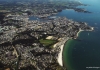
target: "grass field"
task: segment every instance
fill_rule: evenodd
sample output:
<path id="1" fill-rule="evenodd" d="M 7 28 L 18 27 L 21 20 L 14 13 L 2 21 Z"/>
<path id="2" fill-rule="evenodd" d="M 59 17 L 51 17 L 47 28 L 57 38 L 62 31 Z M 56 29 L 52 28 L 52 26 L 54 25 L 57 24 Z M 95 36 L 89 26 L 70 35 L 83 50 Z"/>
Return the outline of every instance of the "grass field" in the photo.
<path id="1" fill-rule="evenodd" d="M 55 43 L 58 41 L 54 40 L 43 39 L 38 40 L 41 41 L 39 42 L 45 46 L 47 46 L 55 44 Z"/>

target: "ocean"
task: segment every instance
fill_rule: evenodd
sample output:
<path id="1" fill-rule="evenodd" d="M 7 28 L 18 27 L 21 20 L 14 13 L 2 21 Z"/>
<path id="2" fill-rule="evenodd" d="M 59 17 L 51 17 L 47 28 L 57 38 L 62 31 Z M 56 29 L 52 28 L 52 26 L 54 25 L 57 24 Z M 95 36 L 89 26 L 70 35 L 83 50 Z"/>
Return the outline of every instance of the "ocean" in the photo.
<path id="1" fill-rule="evenodd" d="M 69 9 L 63 10 L 64 11 L 58 13 L 56 16 L 59 17 L 68 17 L 66 18 L 71 19 L 75 21 L 81 22 L 85 22 L 89 25 L 95 28 L 95 30 L 93 31 L 86 31 L 80 32 L 78 38 L 76 39 L 80 39 L 80 41 L 76 40 L 72 40 L 72 39 L 67 41 L 65 44 L 63 52 L 63 61 L 64 65 L 67 69 L 68 70 L 100 70 L 100 8 L 99 10 L 100 4 L 100 0 L 77 0 L 79 1 L 83 3 L 83 4 L 87 4 L 89 6 L 79 6 L 77 7 L 84 8 L 89 11 L 93 13 L 86 13 L 76 12 L 73 10 L 67 10 Z M 30 16 L 30 20 L 37 20 L 37 18 L 32 16 L 31 18 Z"/>
<path id="2" fill-rule="evenodd" d="M 93 13 L 84 13 L 76 12 L 73 10 L 66 10 L 68 9 L 61 11 L 63 12 L 58 13 L 57 16 L 66 17 L 75 21 L 83 22 L 87 22 L 88 24 L 89 25 L 95 27 L 95 30 L 90 32 L 88 31 L 84 31 L 80 33 L 79 34 L 78 40 L 79 39 L 82 41 L 75 40 L 71 40 L 67 41 L 64 47 L 63 55 L 63 59 L 64 65 L 68 70 L 100 70 L 100 8 L 99 10 L 100 4 L 100 0 L 78 0 L 85 4 L 88 4 L 88 6 L 80 6 L 78 7 L 84 8 L 89 11 Z"/>

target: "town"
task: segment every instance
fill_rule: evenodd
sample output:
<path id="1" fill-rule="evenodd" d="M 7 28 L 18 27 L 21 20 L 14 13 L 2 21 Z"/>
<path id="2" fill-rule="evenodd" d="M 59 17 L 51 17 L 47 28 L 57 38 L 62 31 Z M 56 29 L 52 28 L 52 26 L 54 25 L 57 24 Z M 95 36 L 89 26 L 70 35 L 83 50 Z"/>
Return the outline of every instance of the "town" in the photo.
<path id="1" fill-rule="evenodd" d="M 86 10 L 83 8 L 78 8 L 78 6 L 88 6 L 85 4 L 80 3 L 82 2 L 74 1 L 69 1 L 69 0 L 65 2 L 66 1 L 48 1 L 50 0 L 46 1 L 42 1 L 38 0 L 40 1 L 36 1 L 32 0 L 35 2 L 4 2 L 0 4 L 0 11 L 5 12 L 6 11 L 7 12 L 11 12 L 13 14 L 26 15 L 31 16 L 32 15 L 36 16 L 40 18 L 45 18 L 49 16 L 57 14 L 59 12 L 60 12 L 65 9 L 72 9 L 78 12 L 88 13 L 92 13 L 91 12 Z"/>
<path id="2" fill-rule="evenodd" d="M 31 69 L 38 70 L 64 70 L 67 68 L 64 68 L 62 64 L 59 63 L 59 61 L 57 61 L 59 55 L 58 55 L 61 49 L 60 48 L 67 40 L 72 39 L 76 39 L 77 37 L 77 33 L 82 30 L 87 31 L 92 31 L 93 29 L 93 27 L 87 25 L 87 23 L 83 22 L 78 22 L 68 19 L 65 17 L 61 17 L 44 19 L 44 17 L 46 18 L 51 15 L 53 15 L 56 13 L 57 13 L 66 8 L 66 2 L 65 5 L 60 5 L 63 3 L 58 4 L 58 6 L 53 3 L 48 4 L 43 3 L 39 4 L 36 2 L 36 4 L 33 4 L 33 5 L 29 3 L 29 4 L 17 2 L 17 8 L 16 5 L 12 7 L 13 6 L 3 4 L 3 5 L 7 6 L 4 8 L 2 5 L 2 8 L 0 16 L 4 16 L 1 21 L 0 24 L 0 65 L 3 65 L 1 69 L 4 70 L 4 68 L 9 68 L 13 70 L 33 70 Z M 44 20 L 29 20 L 29 16 L 31 16 L 32 15 L 39 17 L 37 18 L 41 18 Z M 78 5 L 84 5 L 80 3 L 79 2 L 71 3 Z M 35 10 L 33 13 L 32 8 L 33 7 L 34 7 L 33 10 Z M 8 8 L 6 7 L 8 6 Z M 44 8 L 41 8 L 42 7 Z"/>

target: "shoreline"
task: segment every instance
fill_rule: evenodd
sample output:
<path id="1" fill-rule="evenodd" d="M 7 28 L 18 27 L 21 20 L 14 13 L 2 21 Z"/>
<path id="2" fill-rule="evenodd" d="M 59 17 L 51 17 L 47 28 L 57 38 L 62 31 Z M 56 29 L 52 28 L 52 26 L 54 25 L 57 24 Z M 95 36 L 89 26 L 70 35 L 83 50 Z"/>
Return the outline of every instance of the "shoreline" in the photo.
<path id="1" fill-rule="evenodd" d="M 85 31 L 80 29 L 77 33 L 76 37 L 77 35 L 76 40 L 79 35 L 79 33 L 81 33 L 83 31 Z"/>
<path id="2" fill-rule="evenodd" d="M 83 32 L 84 31 L 86 30 L 81 30 L 81 29 L 77 32 L 76 36 L 76 40 L 79 35 L 79 33 Z M 64 58 L 64 52 L 63 50 L 62 52 L 62 58 L 63 68 L 65 66 L 63 58 Z M 64 44 L 63 47 L 63 49 L 64 51 L 65 45 L 68 41 L 72 39 L 73 38 L 69 38 Z M 68 44 L 67 43 L 67 45 L 68 45 Z"/>
<path id="3" fill-rule="evenodd" d="M 65 45 L 65 43 L 68 43 L 66 42 L 72 38 L 68 38 L 70 39 L 67 39 L 63 42 L 64 43 L 59 46 L 60 48 L 60 50 L 58 54 L 57 60 L 60 66 L 64 66 L 63 56 L 63 52 Z M 79 30 L 76 35 L 77 35 L 78 38 L 80 32 L 85 31 L 83 30 Z M 55 44 L 54 45 L 54 49 L 56 47 L 59 42 Z"/>
<path id="4" fill-rule="evenodd" d="M 79 29 L 78 32 L 76 33 L 75 38 L 74 37 L 71 37 L 69 38 L 69 37 L 63 37 L 63 38 L 58 39 L 60 41 L 53 45 L 54 48 L 58 49 L 59 51 L 57 51 L 58 53 L 57 53 L 57 56 L 56 59 L 57 59 L 57 61 L 60 66 L 64 67 L 64 61 L 63 61 L 63 52 L 64 52 L 64 49 L 66 47 L 65 44 L 68 42 L 68 40 L 70 40 L 70 39 L 77 39 L 79 37 L 79 35 L 81 32 L 83 32 L 83 31 L 93 31 L 94 29 L 92 26 L 90 30 L 82 30 L 82 29 Z M 56 51 L 56 50 L 55 51 Z"/>
<path id="5" fill-rule="evenodd" d="M 77 32 L 76 36 L 76 40 L 77 39 L 80 33 L 84 31 L 88 31 L 88 30 L 81 30 L 81 29 Z M 64 51 L 62 51 L 62 59 L 63 67 L 65 66 L 64 63 L 64 59 L 63 61 L 64 55 Z M 63 50 L 64 50 L 65 44 L 66 43 L 73 38 L 69 38 L 64 44 L 63 46 Z M 94 30 L 93 26 L 91 30 L 90 29 L 89 31 L 93 31 Z"/>
<path id="6" fill-rule="evenodd" d="M 81 30 L 81 29 L 78 31 L 76 37 L 77 35 L 76 40 L 77 38 L 77 37 L 80 35 L 78 34 L 84 31 L 93 31 L 94 29 L 94 27 L 91 27 L 91 30 Z"/>
<path id="7" fill-rule="evenodd" d="M 62 58 L 63 59 L 62 61 L 63 61 L 63 67 L 66 69 L 69 67 L 65 63 L 66 63 L 64 59 L 66 57 L 64 56 L 65 54 L 63 50 L 63 53 L 62 54 L 63 57 Z M 66 47 L 68 48 L 69 46 L 68 46 L 70 42 L 69 41 L 71 41 L 72 39 L 68 39 L 65 43 L 63 49 L 66 49 Z M 67 46 L 66 45 L 67 45 Z"/>
<path id="8" fill-rule="evenodd" d="M 69 40 L 69 38 L 65 38 L 65 37 L 61 39 L 60 42 L 59 42 L 55 44 L 54 43 L 54 48 L 59 47 L 60 50 L 57 57 L 58 64 L 63 67 L 63 52 L 65 43 Z"/>
<path id="9" fill-rule="evenodd" d="M 60 47 L 60 51 L 58 55 L 58 59 L 57 60 L 60 65 L 63 66 L 63 58 L 62 60 L 63 54 L 62 56 L 64 45 L 61 45 Z"/>
<path id="10" fill-rule="evenodd" d="M 60 66 L 64 66 L 63 56 L 63 52 L 65 45 L 66 42 L 67 44 L 67 41 L 71 39 L 70 37 L 69 39 L 66 40 L 66 41 L 65 40 L 63 44 L 59 46 L 60 48 L 60 50 L 58 54 L 57 60 Z M 80 32 L 85 31 L 83 30 L 79 30 L 76 35 L 78 37 Z M 54 49 L 56 47 L 59 42 L 55 44 L 54 45 Z"/>

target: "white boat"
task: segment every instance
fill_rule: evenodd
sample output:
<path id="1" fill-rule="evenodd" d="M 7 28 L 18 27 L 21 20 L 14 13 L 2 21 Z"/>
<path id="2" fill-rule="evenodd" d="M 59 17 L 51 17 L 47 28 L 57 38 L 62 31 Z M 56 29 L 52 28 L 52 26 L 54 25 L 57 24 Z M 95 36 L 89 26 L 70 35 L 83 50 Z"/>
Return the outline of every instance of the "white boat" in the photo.
<path id="1" fill-rule="evenodd" d="M 89 33 L 88 34 L 89 36 Z"/>

